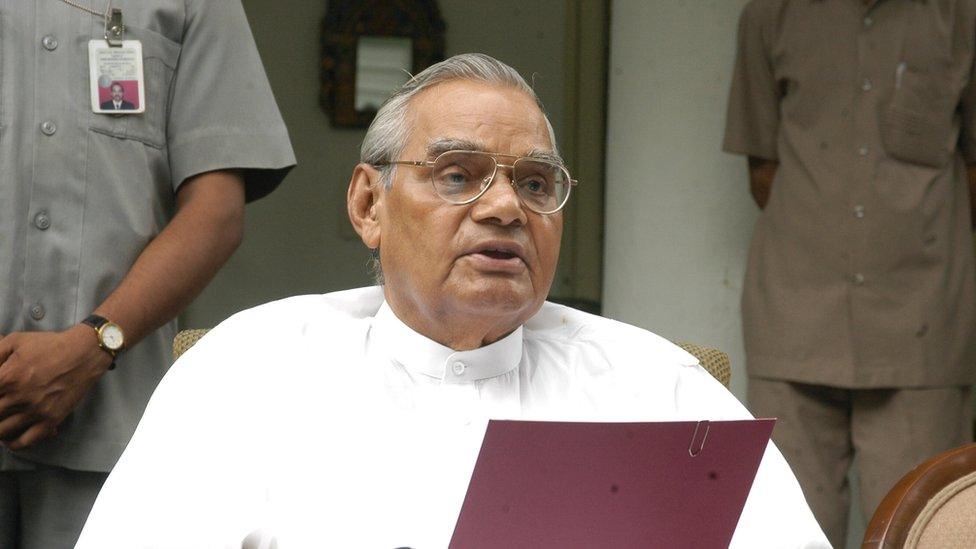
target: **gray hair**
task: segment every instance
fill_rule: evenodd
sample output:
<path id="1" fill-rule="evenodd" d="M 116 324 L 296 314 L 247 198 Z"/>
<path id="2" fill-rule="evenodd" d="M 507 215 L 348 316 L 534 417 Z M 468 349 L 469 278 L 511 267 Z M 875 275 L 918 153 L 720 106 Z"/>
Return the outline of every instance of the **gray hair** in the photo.
<path id="1" fill-rule="evenodd" d="M 396 167 L 388 163 L 397 159 L 405 148 L 411 130 L 408 117 L 410 100 L 421 92 L 438 84 L 455 80 L 468 80 L 517 89 L 524 92 L 534 100 L 543 113 L 554 153 L 558 155 L 554 132 L 543 105 L 533 89 L 515 69 L 492 57 L 479 53 L 468 53 L 454 56 L 431 66 L 411 78 L 392 94 L 390 98 L 381 106 L 367 131 L 361 146 L 360 162 L 376 166 L 380 165 L 381 180 L 386 187 L 392 186 Z"/>

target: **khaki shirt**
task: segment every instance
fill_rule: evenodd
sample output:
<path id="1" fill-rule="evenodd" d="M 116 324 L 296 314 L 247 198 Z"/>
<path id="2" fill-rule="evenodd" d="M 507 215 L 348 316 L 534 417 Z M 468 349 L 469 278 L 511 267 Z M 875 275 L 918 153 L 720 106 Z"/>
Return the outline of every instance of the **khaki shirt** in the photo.
<path id="1" fill-rule="evenodd" d="M 754 0 L 745 7 L 740 21 L 737 58 L 728 109 L 724 150 L 779 161 L 768 204 L 760 216 L 751 245 L 742 302 L 749 375 L 851 388 L 943 386 L 976 382 L 974 347 L 974 261 L 965 163 L 976 162 L 976 88 L 972 81 L 976 32 L 976 0 L 880 0 L 866 5 L 860 0 Z"/>
<path id="2" fill-rule="evenodd" d="M 272 191 L 295 159 L 239 1 L 226 0 L 113 0 L 111 5 L 122 9 L 127 38 L 142 42 L 146 88 L 144 115 L 93 114 L 90 103 L 88 41 L 104 37 L 104 20 L 57 0 L 0 0 L 0 332 L 62 330 L 87 317 L 117 286 L 143 249 L 169 222 L 175 210 L 175 192 L 186 178 L 206 171 L 243 167 L 249 200 Z M 83 470 L 108 471 L 128 441 L 156 384 L 169 366 L 175 322 L 171 322 L 120 356 L 117 369 L 106 374 L 59 429 L 59 435 L 17 455 L 26 459 Z M 102 11 L 106 0 L 76 2 Z"/>

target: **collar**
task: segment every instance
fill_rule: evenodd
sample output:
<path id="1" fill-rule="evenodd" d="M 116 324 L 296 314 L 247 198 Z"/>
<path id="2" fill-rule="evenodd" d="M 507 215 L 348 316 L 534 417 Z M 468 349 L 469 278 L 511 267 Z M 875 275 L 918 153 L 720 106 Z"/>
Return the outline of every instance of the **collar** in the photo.
<path id="1" fill-rule="evenodd" d="M 456 351 L 440 344 L 413 330 L 400 320 L 385 300 L 373 319 L 372 330 L 380 347 L 386 350 L 391 359 L 409 371 L 437 379 L 446 384 L 464 384 L 505 374 L 517 368 L 521 359 L 523 342 L 523 326 L 518 328 L 507 336 L 489 345 L 469 351 Z"/>

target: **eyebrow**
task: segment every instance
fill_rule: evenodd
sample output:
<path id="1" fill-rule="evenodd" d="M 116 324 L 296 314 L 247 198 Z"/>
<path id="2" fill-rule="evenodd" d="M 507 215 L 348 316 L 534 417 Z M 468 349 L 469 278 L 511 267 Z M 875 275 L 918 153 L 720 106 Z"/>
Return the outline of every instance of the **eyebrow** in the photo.
<path id="1" fill-rule="evenodd" d="M 562 165 L 565 165 L 561 157 L 553 151 L 545 149 L 534 149 L 525 156 L 548 161 Z"/>
<path id="2" fill-rule="evenodd" d="M 468 150 L 484 152 L 491 152 L 482 144 L 471 140 L 455 138 L 435 138 L 430 141 L 426 148 L 426 152 L 428 159 L 432 159 L 445 152 L 453 150 Z M 535 148 L 528 153 L 521 156 L 544 160 L 564 165 L 561 157 L 551 150 L 539 148 Z M 493 153 L 502 156 L 520 156 L 518 155 L 509 155 L 506 153 Z"/>
<path id="3" fill-rule="evenodd" d="M 445 152 L 453 150 L 470 150 L 487 152 L 484 146 L 473 141 L 463 139 L 451 138 L 437 138 L 430 141 L 426 148 L 428 159 L 432 159 Z"/>

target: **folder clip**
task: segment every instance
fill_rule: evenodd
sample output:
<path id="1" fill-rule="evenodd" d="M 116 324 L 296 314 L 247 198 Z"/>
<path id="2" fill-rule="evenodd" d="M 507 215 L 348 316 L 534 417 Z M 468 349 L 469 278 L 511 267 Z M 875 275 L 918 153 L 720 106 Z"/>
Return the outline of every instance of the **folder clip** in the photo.
<path id="1" fill-rule="evenodd" d="M 692 457 L 697 457 L 702 451 L 704 447 L 710 427 L 710 422 L 707 420 L 702 420 L 697 423 L 695 429 L 688 451 L 689 455 Z"/>

